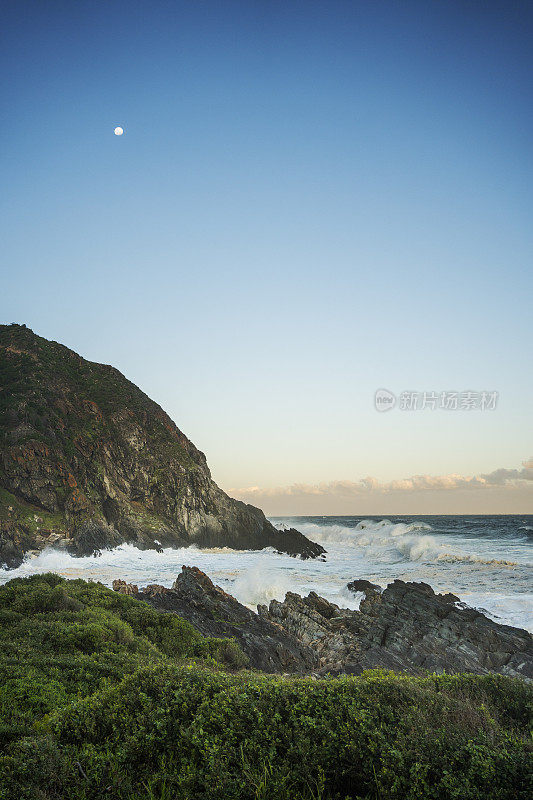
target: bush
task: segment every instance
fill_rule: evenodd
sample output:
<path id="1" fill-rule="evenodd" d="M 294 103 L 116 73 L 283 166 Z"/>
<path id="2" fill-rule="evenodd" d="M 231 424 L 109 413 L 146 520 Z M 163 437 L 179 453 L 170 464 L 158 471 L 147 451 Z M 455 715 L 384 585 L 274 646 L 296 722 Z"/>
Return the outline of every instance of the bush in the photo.
<path id="1" fill-rule="evenodd" d="M 47 713 L 94 692 L 103 686 L 116 683 L 143 665 L 181 661 L 186 658 L 203 658 L 233 667 L 240 666 L 245 657 L 235 643 L 227 640 L 205 638 L 189 624 L 174 615 L 158 613 L 145 604 L 113 592 L 100 584 L 65 580 L 52 573 L 11 581 L 0 589 L 0 750 L 20 738 L 32 734 L 35 721 Z"/>
<path id="2" fill-rule="evenodd" d="M 119 800 L 364 800 L 525 800 L 531 796 L 532 752 L 529 734 L 533 689 L 523 681 L 492 675 L 407 677 L 376 669 L 357 677 L 326 679 L 272 677 L 250 672 L 226 673 L 214 658 L 238 668 L 245 659 L 233 641 L 202 638 L 188 623 L 97 585 L 79 581 L 54 583 L 52 577 L 40 577 L 0 589 L 2 617 L 0 660 L 0 800 L 60 800 L 65 797 L 86 800 L 109 796 Z M 50 600 L 46 587 L 63 590 L 58 611 L 36 611 L 36 598 L 22 598 L 23 591 Z M 65 610 L 65 597 L 84 605 L 82 610 Z M 203 656 L 208 662 L 190 663 L 184 657 Z"/>
<path id="3" fill-rule="evenodd" d="M 99 792 L 103 781 L 110 782 L 114 798 L 166 797 L 222 800 L 264 798 L 369 798 L 483 800 L 525 800 L 529 795 L 527 778 L 532 756 L 518 718 L 510 718 L 506 727 L 498 722 L 508 694 L 530 700 L 532 691 L 522 682 L 504 678 L 471 678 L 466 686 L 462 678 L 447 677 L 441 686 L 433 680 L 401 677 L 379 673 L 331 680 L 285 679 L 253 675 L 234 676 L 192 667 L 157 666 L 139 671 L 122 682 L 50 715 L 41 728 L 82 765 L 88 781 L 75 776 L 63 788 L 66 797 L 90 789 Z M 499 689 L 497 701 L 491 700 L 497 684 Z"/>

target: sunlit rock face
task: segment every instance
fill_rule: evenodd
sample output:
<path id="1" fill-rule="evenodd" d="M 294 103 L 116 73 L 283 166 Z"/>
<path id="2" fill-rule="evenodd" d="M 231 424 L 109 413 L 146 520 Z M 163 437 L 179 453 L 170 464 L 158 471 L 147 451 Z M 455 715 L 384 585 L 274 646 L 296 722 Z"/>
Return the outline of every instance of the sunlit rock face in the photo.
<path id="1" fill-rule="evenodd" d="M 193 543 L 199 546 L 225 546 L 237 549 L 260 549 L 268 546 L 301 557 L 317 557 L 325 551 L 295 530 L 281 532 L 274 528 L 259 509 L 230 498 L 213 482 L 205 457 L 156 403 L 111 366 L 89 362 L 64 346 L 37 336 L 23 325 L 0 326 L 0 563 L 10 568 L 19 565 L 25 553 L 52 545 L 81 556 L 128 541 L 141 548 L 182 547 Z"/>

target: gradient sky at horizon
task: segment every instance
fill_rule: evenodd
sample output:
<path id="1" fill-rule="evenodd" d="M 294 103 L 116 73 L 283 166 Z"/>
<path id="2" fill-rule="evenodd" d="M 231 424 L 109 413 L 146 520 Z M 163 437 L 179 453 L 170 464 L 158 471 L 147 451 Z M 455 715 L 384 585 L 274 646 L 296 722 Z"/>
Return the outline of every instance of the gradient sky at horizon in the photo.
<path id="1" fill-rule="evenodd" d="M 0 322 L 23 322 L 42 336 L 60 341 L 91 360 L 114 364 L 167 410 L 180 427 L 207 455 L 214 477 L 225 488 L 357 481 L 370 474 L 384 483 L 413 475 L 479 475 L 503 468 L 516 469 L 533 455 L 532 248 L 533 7 L 527 2 L 334 2 L 37 2 L 4 2 L 1 13 L 2 122 L 0 127 L 2 279 Z M 375 412 L 372 397 L 380 386 L 393 390 L 498 390 L 499 408 L 490 412 Z M 517 511 L 516 494 L 497 489 L 490 511 Z M 440 493 L 438 513 L 460 511 L 457 493 Z M 311 513 L 336 513 L 334 495 Z M 379 493 L 371 505 L 364 513 L 381 513 Z M 282 498 L 269 512 L 286 513 Z M 420 506 L 413 491 L 411 514 Z"/>

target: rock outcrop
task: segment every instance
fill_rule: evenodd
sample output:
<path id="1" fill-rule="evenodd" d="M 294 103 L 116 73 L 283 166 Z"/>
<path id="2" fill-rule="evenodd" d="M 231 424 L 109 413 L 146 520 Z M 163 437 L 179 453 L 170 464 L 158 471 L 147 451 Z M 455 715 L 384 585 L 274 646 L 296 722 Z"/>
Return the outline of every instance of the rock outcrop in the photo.
<path id="1" fill-rule="evenodd" d="M 137 587 L 119 580 L 112 583 L 115 590 L 145 601 L 159 610 L 179 614 L 205 635 L 235 638 L 249 658 L 252 667 L 268 672 L 330 675 L 359 674 L 364 670 L 379 667 L 410 674 L 471 672 L 478 674 L 496 673 L 533 680 L 533 637 L 527 631 L 495 623 L 478 611 L 464 606 L 452 594 L 436 595 L 428 584 L 395 581 L 382 591 L 366 580 L 356 584 L 364 587 L 365 595 L 358 611 L 343 609 L 312 592 L 304 598 L 289 591 L 283 601 L 272 600 L 269 606 L 258 606 L 258 616 L 214 584 L 204 573 L 193 567 L 184 567 L 170 590 L 153 584 L 140 591 Z"/>
<path id="2" fill-rule="evenodd" d="M 114 590 L 147 602 L 158 610 L 175 613 L 192 624 L 205 636 L 224 637 L 234 637 L 249 660 L 251 667 L 269 673 L 305 673 L 318 668 L 318 658 L 314 651 L 286 632 L 277 624 L 262 618 L 241 604 L 234 598 L 212 583 L 208 576 L 196 568 L 183 566 L 181 573 L 170 589 L 157 585 L 149 585 L 140 591 L 136 586 L 120 580 L 112 582 Z"/>
<path id="3" fill-rule="evenodd" d="M 199 546 L 226 546 L 238 549 L 259 549 L 267 547 L 302 557 L 320 557 L 325 550 L 293 529 L 281 532 L 272 526 L 259 509 L 228 497 L 213 481 L 204 456 L 156 403 L 111 366 L 89 362 L 64 346 L 39 337 L 23 325 L 0 326 L 0 566 L 16 567 L 28 550 L 40 550 L 49 545 L 67 548 L 75 555 L 83 555 L 127 541 L 141 548 L 182 547 L 193 543 Z"/>
<path id="4" fill-rule="evenodd" d="M 363 582 L 355 582 L 355 586 L 362 586 L 365 596 L 358 611 L 342 609 L 313 593 L 304 598 L 289 592 L 283 602 L 272 600 L 268 609 L 259 605 L 259 614 L 264 619 L 278 624 L 301 642 L 312 648 L 318 654 L 321 674 L 359 673 L 367 668 L 382 667 L 412 674 L 421 674 L 427 671 L 441 673 L 470 672 L 480 674 L 495 672 L 510 676 L 533 679 L 533 638 L 527 631 L 496 623 L 478 611 L 467 607 L 453 594 L 436 595 L 429 585 L 422 583 L 406 583 L 397 579 L 381 592 L 372 585 L 365 587 Z"/>

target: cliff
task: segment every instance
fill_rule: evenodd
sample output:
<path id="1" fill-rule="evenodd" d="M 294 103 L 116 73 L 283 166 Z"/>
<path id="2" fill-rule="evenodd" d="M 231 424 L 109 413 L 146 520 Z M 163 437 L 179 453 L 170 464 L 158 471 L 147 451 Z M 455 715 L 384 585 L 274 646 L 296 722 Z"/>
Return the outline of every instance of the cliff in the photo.
<path id="1" fill-rule="evenodd" d="M 196 546 L 224 546 L 240 549 L 259 549 L 267 547 L 302 557 L 319 557 L 325 551 L 294 529 L 281 532 L 274 528 L 259 509 L 230 498 L 212 480 L 206 459 L 160 407 L 112 366 L 89 362 L 65 346 L 40 337 L 21 324 L 0 326 L 0 563 L 10 568 L 19 565 L 25 553 L 51 546 L 68 549 L 73 555 L 83 555 L 128 541 L 141 548 Z"/>

